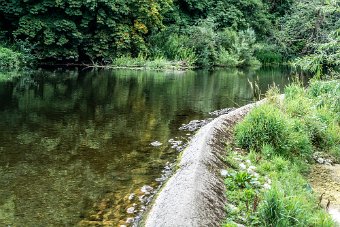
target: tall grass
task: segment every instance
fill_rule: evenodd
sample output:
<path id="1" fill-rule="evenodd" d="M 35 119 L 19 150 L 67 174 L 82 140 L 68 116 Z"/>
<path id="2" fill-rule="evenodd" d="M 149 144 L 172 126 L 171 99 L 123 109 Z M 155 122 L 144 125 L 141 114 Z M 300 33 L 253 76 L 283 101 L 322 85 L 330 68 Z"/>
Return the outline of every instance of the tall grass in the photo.
<path id="1" fill-rule="evenodd" d="M 276 150 L 281 151 L 285 150 L 285 141 L 288 135 L 288 121 L 281 111 L 277 109 L 270 105 L 264 105 L 254 109 L 250 114 L 245 117 L 244 121 L 236 126 L 235 131 L 235 137 L 238 143 L 241 147 L 248 150 L 252 149 L 259 152 L 264 144 L 269 144 L 273 146 Z"/>

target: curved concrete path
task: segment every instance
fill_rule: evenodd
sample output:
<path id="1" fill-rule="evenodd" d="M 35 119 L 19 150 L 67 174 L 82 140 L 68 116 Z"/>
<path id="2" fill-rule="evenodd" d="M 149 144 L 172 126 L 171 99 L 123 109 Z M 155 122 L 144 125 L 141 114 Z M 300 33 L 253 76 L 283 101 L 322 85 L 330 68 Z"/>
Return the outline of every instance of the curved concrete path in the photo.
<path id="1" fill-rule="evenodd" d="M 247 105 L 217 118 L 199 130 L 194 137 L 187 148 L 183 151 L 183 155 L 178 169 L 175 173 L 168 181 L 160 192 L 153 205 L 144 223 L 145 227 L 180 227 L 219 226 L 225 217 L 225 206 L 226 202 L 225 193 L 225 188 L 220 171 L 225 168 L 223 160 L 225 153 L 225 147 L 223 144 L 223 139 L 231 135 L 233 126 L 239 121 L 255 106 L 263 102 L 263 100 L 254 104 Z"/>

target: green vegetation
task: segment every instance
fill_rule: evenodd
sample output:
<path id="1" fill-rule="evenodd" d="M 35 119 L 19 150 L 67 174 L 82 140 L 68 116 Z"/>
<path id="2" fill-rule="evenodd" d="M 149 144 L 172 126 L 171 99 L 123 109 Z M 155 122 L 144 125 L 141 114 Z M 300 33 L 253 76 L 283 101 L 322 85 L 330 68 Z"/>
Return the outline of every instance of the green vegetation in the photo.
<path id="1" fill-rule="evenodd" d="M 158 57 L 152 60 L 146 58 L 141 55 L 137 56 L 139 57 L 133 58 L 129 56 L 124 56 L 114 59 L 110 67 L 115 68 L 128 68 L 141 69 L 162 70 L 173 70 L 171 69 L 179 70 L 183 70 L 190 69 L 194 67 L 192 63 L 185 61 L 169 61 L 162 57 Z"/>
<path id="2" fill-rule="evenodd" d="M 12 80 L 12 79 L 20 76 L 20 75 L 17 71 L 13 70 L 15 71 L 11 70 L 13 71 L 6 71 L 4 72 L 0 71 L 0 82 L 8 81 Z"/>
<path id="3" fill-rule="evenodd" d="M 339 65 L 339 1 L 303 0 L 199 0 L 152 0 L 140 1 L 104 0 L 99 2 L 94 0 L 82 1 L 52 1 L 48 0 L 32 1 L 8 1 L 0 0 L 0 42 L 8 43 L 21 52 L 28 53 L 41 63 L 91 63 L 116 66 L 127 56 L 134 58 L 144 55 L 145 60 L 155 63 L 162 59 L 163 64 L 172 64 L 177 61 L 189 66 L 204 67 L 218 66 L 223 67 L 240 67 L 264 64 L 278 64 L 292 60 L 294 66 L 321 74 Z"/>
<path id="4" fill-rule="evenodd" d="M 21 63 L 21 53 L 11 50 L 11 49 L 0 46 L 0 68 L 3 69 L 18 69 Z"/>
<path id="5" fill-rule="evenodd" d="M 319 152 L 333 156 L 338 162 L 340 157 L 340 80 L 326 81 L 315 81 L 311 82 L 307 90 L 298 84 L 292 84 L 285 89 L 285 97 L 283 101 L 273 87 L 268 93 L 268 102 L 261 106 L 257 107 L 246 116 L 244 120 L 235 127 L 235 144 L 231 143 L 228 148 L 226 161 L 230 167 L 226 180 L 228 204 L 227 209 L 227 219 L 224 226 L 236 226 L 236 223 L 258 226 L 335 226 L 332 220 L 318 204 L 314 194 L 304 176 L 308 171 L 310 163 L 314 162 L 312 156 L 313 152 Z M 240 150 L 237 145 L 245 150 Z"/>

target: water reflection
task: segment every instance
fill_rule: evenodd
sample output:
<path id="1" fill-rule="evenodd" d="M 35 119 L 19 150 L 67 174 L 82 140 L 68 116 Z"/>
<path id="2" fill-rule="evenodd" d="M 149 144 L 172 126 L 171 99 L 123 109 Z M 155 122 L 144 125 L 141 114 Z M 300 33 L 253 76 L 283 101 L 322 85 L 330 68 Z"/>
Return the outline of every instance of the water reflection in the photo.
<path id="1" fill-rule="evenodd" d="M 169 148 L 167 140 L 183 134 L 177 130 L 180 125 L 194 119 L 202 119 L 212 110 L 243 105 L 253 100 L 254 94 L 248 81 L 257 81 L 262 93 L 274 82 L 281 87 L 288 83 L 287 70 L 280 68 L 255 71 L 227 71 L 219 70 L 211 72 L 206 71 L 179 73 L 173 73 L 121 71 L 37 71 L 34 75 L 18 78 L 11 82 L 0 82 L 0 225 L 35 226 L 113 225 L 122 224 L 127 217 L 126 210 L 130 202 L 127 197 L 131 193 L 136 192 L 145 184 L 156 185 L 155 178 L 159 177 L 161 170 L 167 161 L 173 161 L 178 152 Z M 156 140 L 161 142 L 165 145 L 156 148 L 149 145 Z"/>

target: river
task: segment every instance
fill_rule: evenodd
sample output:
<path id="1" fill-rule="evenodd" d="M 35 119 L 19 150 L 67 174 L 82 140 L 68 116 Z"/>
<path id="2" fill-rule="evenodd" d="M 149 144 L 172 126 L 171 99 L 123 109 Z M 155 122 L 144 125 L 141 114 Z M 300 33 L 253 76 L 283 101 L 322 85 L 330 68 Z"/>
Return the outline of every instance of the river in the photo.
<path id="1" fill-rule="evenodd" d="M 190 133 L 177 130 L 181 125 L 187 123 L 191 120 L 209 117 L 209 112 L 218 109 L 241 106 L 257 99 L 259 92 L 254 92 L 250 84 L 256 81 L 262 94 L 274 83 L 282 89 L 289 81 L 290 70 L 283 68 L 264 68 L 257 70 L 224 70 L 185 72 L 159 72 L 116 70 L 39 70 L 24 76 L 0 83 L 0 226 L 7 226 L 116 226 L 125 223 L 126 218 L 136 216 L 126 212 L 135 203 L 135 207 L 141 208 L 138 197 L 142 195 L 141 188 L 145 185 L 151 185 L 154 189 L 160 184 L 157 180 L 168 163 L 172 163 L 178 155 L 178 150 L 171 148 L 168 139 L 186 140 Z M 154 147 L 150 144 L 158 140 L 162 145 Z M 133 199 L 131 193 L 137 195 Z"/>

